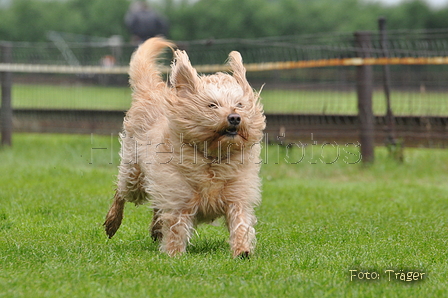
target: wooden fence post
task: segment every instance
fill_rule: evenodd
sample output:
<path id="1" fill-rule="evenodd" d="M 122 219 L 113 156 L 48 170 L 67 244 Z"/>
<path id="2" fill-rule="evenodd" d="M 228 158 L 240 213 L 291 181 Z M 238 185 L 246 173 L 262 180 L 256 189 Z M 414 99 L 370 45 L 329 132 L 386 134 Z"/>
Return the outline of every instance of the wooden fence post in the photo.
<path id="1" fill-rule="evenodd" d="M 365 163 L 370 163 L 374 161 L 374 119 L 372 105 L 373 79 L 372 65 L 361 65 L 356 67 L 357 92 L 358 102 L 358 113 L 359 123 L 362 161 Z M 355 45 L 358 57 L 363 58 L 367 58 L 371 56 L 370 51 L 372 48 L 371 37 L 371 33 L 358 31 L 354 33 L 355 41 Z"/>
<path id="2" fill-rule="evenodd" d="M 0 113 L 1 123 L 1 146 L 12 146 L 12 109 L 11 100 L 12 78 L 12 72 L 2 72 L 1 75 L 1 109 Z M 0 44 L 1 54 L 1 63 L 12 63 L 12 43 L 8 42 L 3 42 Z"/>

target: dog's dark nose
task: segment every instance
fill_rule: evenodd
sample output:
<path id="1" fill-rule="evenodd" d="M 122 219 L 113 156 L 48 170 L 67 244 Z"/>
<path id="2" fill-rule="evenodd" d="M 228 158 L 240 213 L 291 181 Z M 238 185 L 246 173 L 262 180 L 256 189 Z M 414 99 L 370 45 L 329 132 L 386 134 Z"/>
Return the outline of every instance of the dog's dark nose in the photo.
<path id="1" fill-rule="evenodd" d="M 228 121 L 231 125 L 236 126 L 240 124 L 241 120 L 241 118 L 239 114 L 233 113 L 234 114 L 229 114 L 228 117 Z"/>

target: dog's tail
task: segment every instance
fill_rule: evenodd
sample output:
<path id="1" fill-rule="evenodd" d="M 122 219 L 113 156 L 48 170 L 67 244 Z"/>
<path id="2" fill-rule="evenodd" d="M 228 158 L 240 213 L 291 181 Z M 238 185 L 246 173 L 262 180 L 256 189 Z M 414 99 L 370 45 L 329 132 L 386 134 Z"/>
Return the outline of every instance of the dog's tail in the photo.
<path id="1" fill-rule="evenodd" d="M 156 89 L 161 84 L 165 84 L 161 78 L 161 67 L 158 63 L 158 57 L 167 46 L 172 49 L 176 46 L 171 42 L 161 37 L 154 37 L 144 42 L 134 53 L 131 58 L 129 72 L 130 79 L 129 81 L 134 94 L 134 99 L 148 99 L 148 92 Z"/>

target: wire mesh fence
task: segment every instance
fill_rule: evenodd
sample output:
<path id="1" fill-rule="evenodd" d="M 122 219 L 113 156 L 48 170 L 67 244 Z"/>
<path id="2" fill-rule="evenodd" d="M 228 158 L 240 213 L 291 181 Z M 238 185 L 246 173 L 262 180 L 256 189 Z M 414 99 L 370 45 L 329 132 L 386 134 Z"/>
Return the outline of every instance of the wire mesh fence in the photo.
<path id="1" fill-rule="evenodd" d="M 318 59 L 347 58 L 358 57 L 358 50 L 355 45 L 353 33 L 319 34 L 296 36 L 273 37 L 253 39 L 216 39 L 176 42 L 179 47 L 188 51 L 193 64 L 199 65 L 210 64 L 221 64 L 226 58 L 228 53 L 233 50 L 241 51 L 246 63 L 260 63 L 284 61 L 296 61 Z M 122 41 L 117 35 L 110 38 L 98 38 L 64 33 L 50 32 L 53 42 L 41 42 L 37 43 L 25 42 L 17 42 L 13 44 L 14 48 L 13 59 L 14 63 L 50 64 L 69 65 L 100 65 L 105 56 L 113 56 L 114 65 L 127 65 L 131 55 L 137 46 Z M 399 30 L 387 31 L 388 38 L 386 43 L 389 57 L 427 57 L 448 56 L 448 28 L 438 30 Z M 379 33 L 371 31 L 372 39 L 372 45 L 369 51 L 371 57 L 383 57 L 384 53 L 381 48 Z"/>
<path id="2" fill-rule="evenodd" d="M 202 67 L 203 72 L 227 69 L 223 66 L 230 51 L 240 51 L 248 68 L 247 77 L 256 90 L 264 86 L 262 96 L 266 114 L 276 115 L 311 115 L 320 116 L 318 123 L 326 121 L 336 129 L 342 125 L 332 116 L 345 117 L 347 124 L 358 112 L 356 86 L 356 60 L 359 56 L 359 48 L 355 45 L 354 33 L 341 33 L 300 36 L 275 37 L 258 39 L 203 40 L 177 43 L 179 48 L 187 51 L 193 65 Z M 54 32 L 50 34 L 51 43 L 12 43 L 12 62 L 0 64 L 0 72 L 13 71 L 12 105 L 15 110 L 26 110 L 27 117 L 37 116 L 40 111 L 72 110 L 85 111 L 111 111 L 122 118 L 122 112 L 129 108 L 131 101 L 127 80 L 126 69 L 135 46 L 121 41 L 118 37 L 106 38 L 93 38 Z M 429 30 L 410 31 L 387 31 L 387 51 L 388 63 L 373 59 L 371 64 L 390 63 L 392 108 L 396 116 L 417 118 L 432 117 L 439 120 L 429 126 L 438 127 L 438 139 L 446 139 L 448 107 L 448 30 Z M 373 113 L 378 117 L 384 116 L 386 109 L 383 87 L 382 65 L 373 65 Z M 371 43 L 367 49 L 369 58 L 380 59 L 384 57 L 379 34 L 371 31 Z M 53 130 L 67 132 L 67 126 L 59 122 Z M 163 63 L 169 67 L 171 55 L 166 53 Z M 411 58 L 435 58 L 430 61 L 405 60 Z M 415 125 L 427 132 L 428 123 Z M 395 58 L 400 58 L 399 64 L 392 63 Z M 30 129 L 28 125 L 22 126 L 24 130 Z M 21 127 L 17 119 L 15 127 Z M 54 70 L 50 66 L 61 67 Z M 381 131 L 381 119 L 378 125 Z"/>

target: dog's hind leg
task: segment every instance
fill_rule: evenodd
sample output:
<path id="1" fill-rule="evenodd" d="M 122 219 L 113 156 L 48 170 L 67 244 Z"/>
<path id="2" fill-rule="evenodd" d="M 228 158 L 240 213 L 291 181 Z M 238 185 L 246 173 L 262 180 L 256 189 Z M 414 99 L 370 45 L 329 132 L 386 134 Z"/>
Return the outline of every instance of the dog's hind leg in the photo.
<path id="1" fill-rule="evenodd" d="M 119 228 L 121 224 L 123 216 L 124 206 L 126 201 L 122 198 L 117 190 L 115 194 L 113 203 L 108 212 L 104 224 L 106 232 L 109 238 L 112 238 L 116 232 Z"/>
<path id="2" fill-rule="evenodd" d="M 150 230 L 151 230 L 151 236 L 154 241 L 157 241 L 162 239 L 162 225 L 163 227 L 162 221 L 160 217 L 160 210 L 156 208 L 154 208 L 153 211 L 153 217 Z"/>

